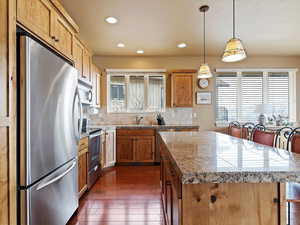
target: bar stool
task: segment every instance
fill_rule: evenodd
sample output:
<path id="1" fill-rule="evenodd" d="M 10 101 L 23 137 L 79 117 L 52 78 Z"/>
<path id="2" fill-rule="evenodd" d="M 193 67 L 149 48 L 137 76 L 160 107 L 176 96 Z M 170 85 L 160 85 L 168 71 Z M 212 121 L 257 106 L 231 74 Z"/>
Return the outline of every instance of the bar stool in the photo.
<path id="1" fill-rule="evenodd" d="M 287 183 L 287 188 L 286 199 L 288 206 L 288 225 L 290 225 L 290 218 L 291 220 L 290 211 L 291 203 L 300 203 L 300 184 L 298 183 Z M 296 153 L 300 153 L 300 127 L 293 129 L 288 138 L 287 146 L 287 150 Z"/>
<path id="2" fill-rule="evenodd" d="M 242 127 L 239 122 L 235 121 L 229 124 L 228 130 L 228 134 L 231 136 L 238 138 L 246 139 L 247 137 L 248 130 L 247 129 Z"/>
<path id="3" fill-rule="evenodd" d="M 272 131 L 268 131 L 256 129 L 254 128 L 252 135 L 252 140 L 257 143 L 265 145 L 272 147 L 274 146 L 275 140 L 276 132 Z"/>
<path id="4" fill-rule="evenodd" d="M 251 122 L 248 122 L 242 125 L 244 129 L 245 128 L 246 128 L 248 132 L 247 133 L 247 139 L 250 140 L 252 136 L 252 132 L 255 126 L 255 124 Z"/>
<path id="5" fill-rule="evenodd" d="M 283 127 L 279 129 L 278 129 L 276 133 L 275 143 L 275 147 L 283 149 L 288 149 L 288 141 L 289 137 L 293 130 L 293 128 L 289 127 Z"/>
<path id="6" fill-rule="evenodd" d="M 288 138 L 287 148 L 288 152 L 290 150 L 292 152 L 296 153 L 300 153 L 300 127 L 293 129 Z"/>

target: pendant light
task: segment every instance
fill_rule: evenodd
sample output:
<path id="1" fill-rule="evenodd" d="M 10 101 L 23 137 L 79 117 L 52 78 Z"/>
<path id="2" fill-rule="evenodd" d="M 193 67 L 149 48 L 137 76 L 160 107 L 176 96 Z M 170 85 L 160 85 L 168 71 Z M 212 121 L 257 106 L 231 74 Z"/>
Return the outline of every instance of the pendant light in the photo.
<path id="1" fill-rule="evenodd" d="M 226 46 L 222 59 L 223 62 L 237 62 L 242 60 L 246 58 L 247 57 L 246 52 L 240 39 L 236 38 L 235 33 L 235 0 L 233 0 L 233 38 L 228 41 L 226 45 Z"/>
<path id="2" fill-rule="evenodd" d="M 204 62 L 200 67 L 199 71 L 198 72 L 198 78 L 202 79 L 207 78 L 211 78 L 212 76 L 212 74 L 209 66 L 206 62 L 206 38 L 205 40 L 206 32 L 205 34 L 206 29 L 205 25 L 206 25 L 205 17 L 205 13 L 209 10 L 209 6 L 208 5 L 204 5 L 199 8 L 200 12 L 203 12 L 204 16 L 204 22 L 203 31 L 204 41 L 203 48 Z"/>

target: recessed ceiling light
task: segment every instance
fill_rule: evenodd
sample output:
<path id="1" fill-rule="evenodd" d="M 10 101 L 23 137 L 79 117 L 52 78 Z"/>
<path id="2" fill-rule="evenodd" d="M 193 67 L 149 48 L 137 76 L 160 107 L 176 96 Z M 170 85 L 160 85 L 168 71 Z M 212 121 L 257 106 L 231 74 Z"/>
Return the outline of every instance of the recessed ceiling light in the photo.
<path id="1" fill-rule="evenodd" d="M 112 24 L 116 24 L 118 21 L 118 19 L 114 17 L 106 17 L 105 19 L 107 23 Z"/>
<path id="2" fill-rule="evenodd" d="M 126 47 L 125 46 L 125 44 L 123 43 L 119 43 L 118 42 L 117 47 L 122 48 Z"/>
<path id="3" fill-rule="evenodd" d="M 187 47 L 187 44 L 185 43 L 181 43 L 177 45 L 179 49 L 180 48 L 184 48 Z"/>
<path id="4" fill-rule="evenodd" d="M 142 50 L 137 50 L 136 53 L 139 54 L 143 54 L 145 52 Z"/>

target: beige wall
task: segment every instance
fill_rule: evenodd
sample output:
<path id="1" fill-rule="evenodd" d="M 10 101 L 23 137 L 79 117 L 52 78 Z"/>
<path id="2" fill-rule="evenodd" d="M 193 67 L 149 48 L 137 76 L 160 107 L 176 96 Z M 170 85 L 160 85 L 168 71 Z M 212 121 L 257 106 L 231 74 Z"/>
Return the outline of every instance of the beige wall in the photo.
<path id="1" fill-rule="evenodd" d="M 171 70 L 176 69 L 197 69 L 202 61 L 202 57 L 188 57 L 190 56 L 182 57 L 145 57 L 141 56 L 137 57 L 111 56 L 112 57 L 104 56 L 97 56 L 93 58 L 94 63 L 103 71 L 106 68 L 121 69 L 152 69 L 150 68 Z M 249 57 L 244 61 L 236 63 L 223 63 L 219 57 L 208 57 L 207 61 L 213 71 L 216 68 L 300 68 L 300 57 Z M 214 104 L 210 105 L 196 105 L 193 109 L 193 124 L 197 124 L 203 129 L 214 129 L 215 115 Z M 106 104 L 106 80 L 104 75 L 102 90 L 102 103 Z M 297 76 L 297 103 L 300 101 L 300 74 L 298 71 Z M 214 79 L 210 79 L 210 85 L 206 90 L 212 91 L 214 95 Z M 300 119 L 300 104 L 297 104 L 297 110 L 298 120 Z M 195 84 L 195 91 L 201 90 Z"/>

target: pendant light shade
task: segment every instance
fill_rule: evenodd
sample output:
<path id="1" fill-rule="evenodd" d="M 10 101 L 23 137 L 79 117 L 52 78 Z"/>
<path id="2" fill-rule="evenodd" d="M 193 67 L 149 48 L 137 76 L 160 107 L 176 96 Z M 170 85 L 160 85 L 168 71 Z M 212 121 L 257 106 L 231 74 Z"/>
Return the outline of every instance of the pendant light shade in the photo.
<path id="1" fill-rule="evenodd" d="M 232 38 L 227 42 L 225 50 L 223 56 L 222 61 L 227 62 L 235 62 L 240 61 L 246 58 L 247 57 L 246 52 L 244 48 L 241 40 L 236 38 Z"/>
<path id="2" fill-rule="evenodd" d="M 208 64 L 205 63 L 201 65 L 199 70 L 198 73 L 198 78 L 202 79 L 207 78 L 211 78 L 213 76 L 211 72 L 210 67 L 209 68 Z"/>
<path id="3" fill-rule="evenodd" d="M 210 69 L 209 65 L 206 62 L 206 34 L 205 36 L 206 29 L 205 25 L 206 25 L 205 17 L 205 13 L 209 10 L 209 6 L 205 5 L 204 5 L 199 8 L 200 12 L 203 12 L 204 16 L 204 21 L 203 32 L 204 40 L 203 47 L 204 63 L 202 64 L 201 65 L 198 72 L 198 77 L 199 79 L 210 78 L 213 76 Z"/>
<path id="4" fill-rule="evenodd" d="M 233 0 L 233 38 L 228 41 L 226 45 L 226 46 L 222 59 L 223 62 L 237 62 L 247 58 L 247 55 L 242 43 L 242 41 L 235 36 L 235 0 Z"/>

